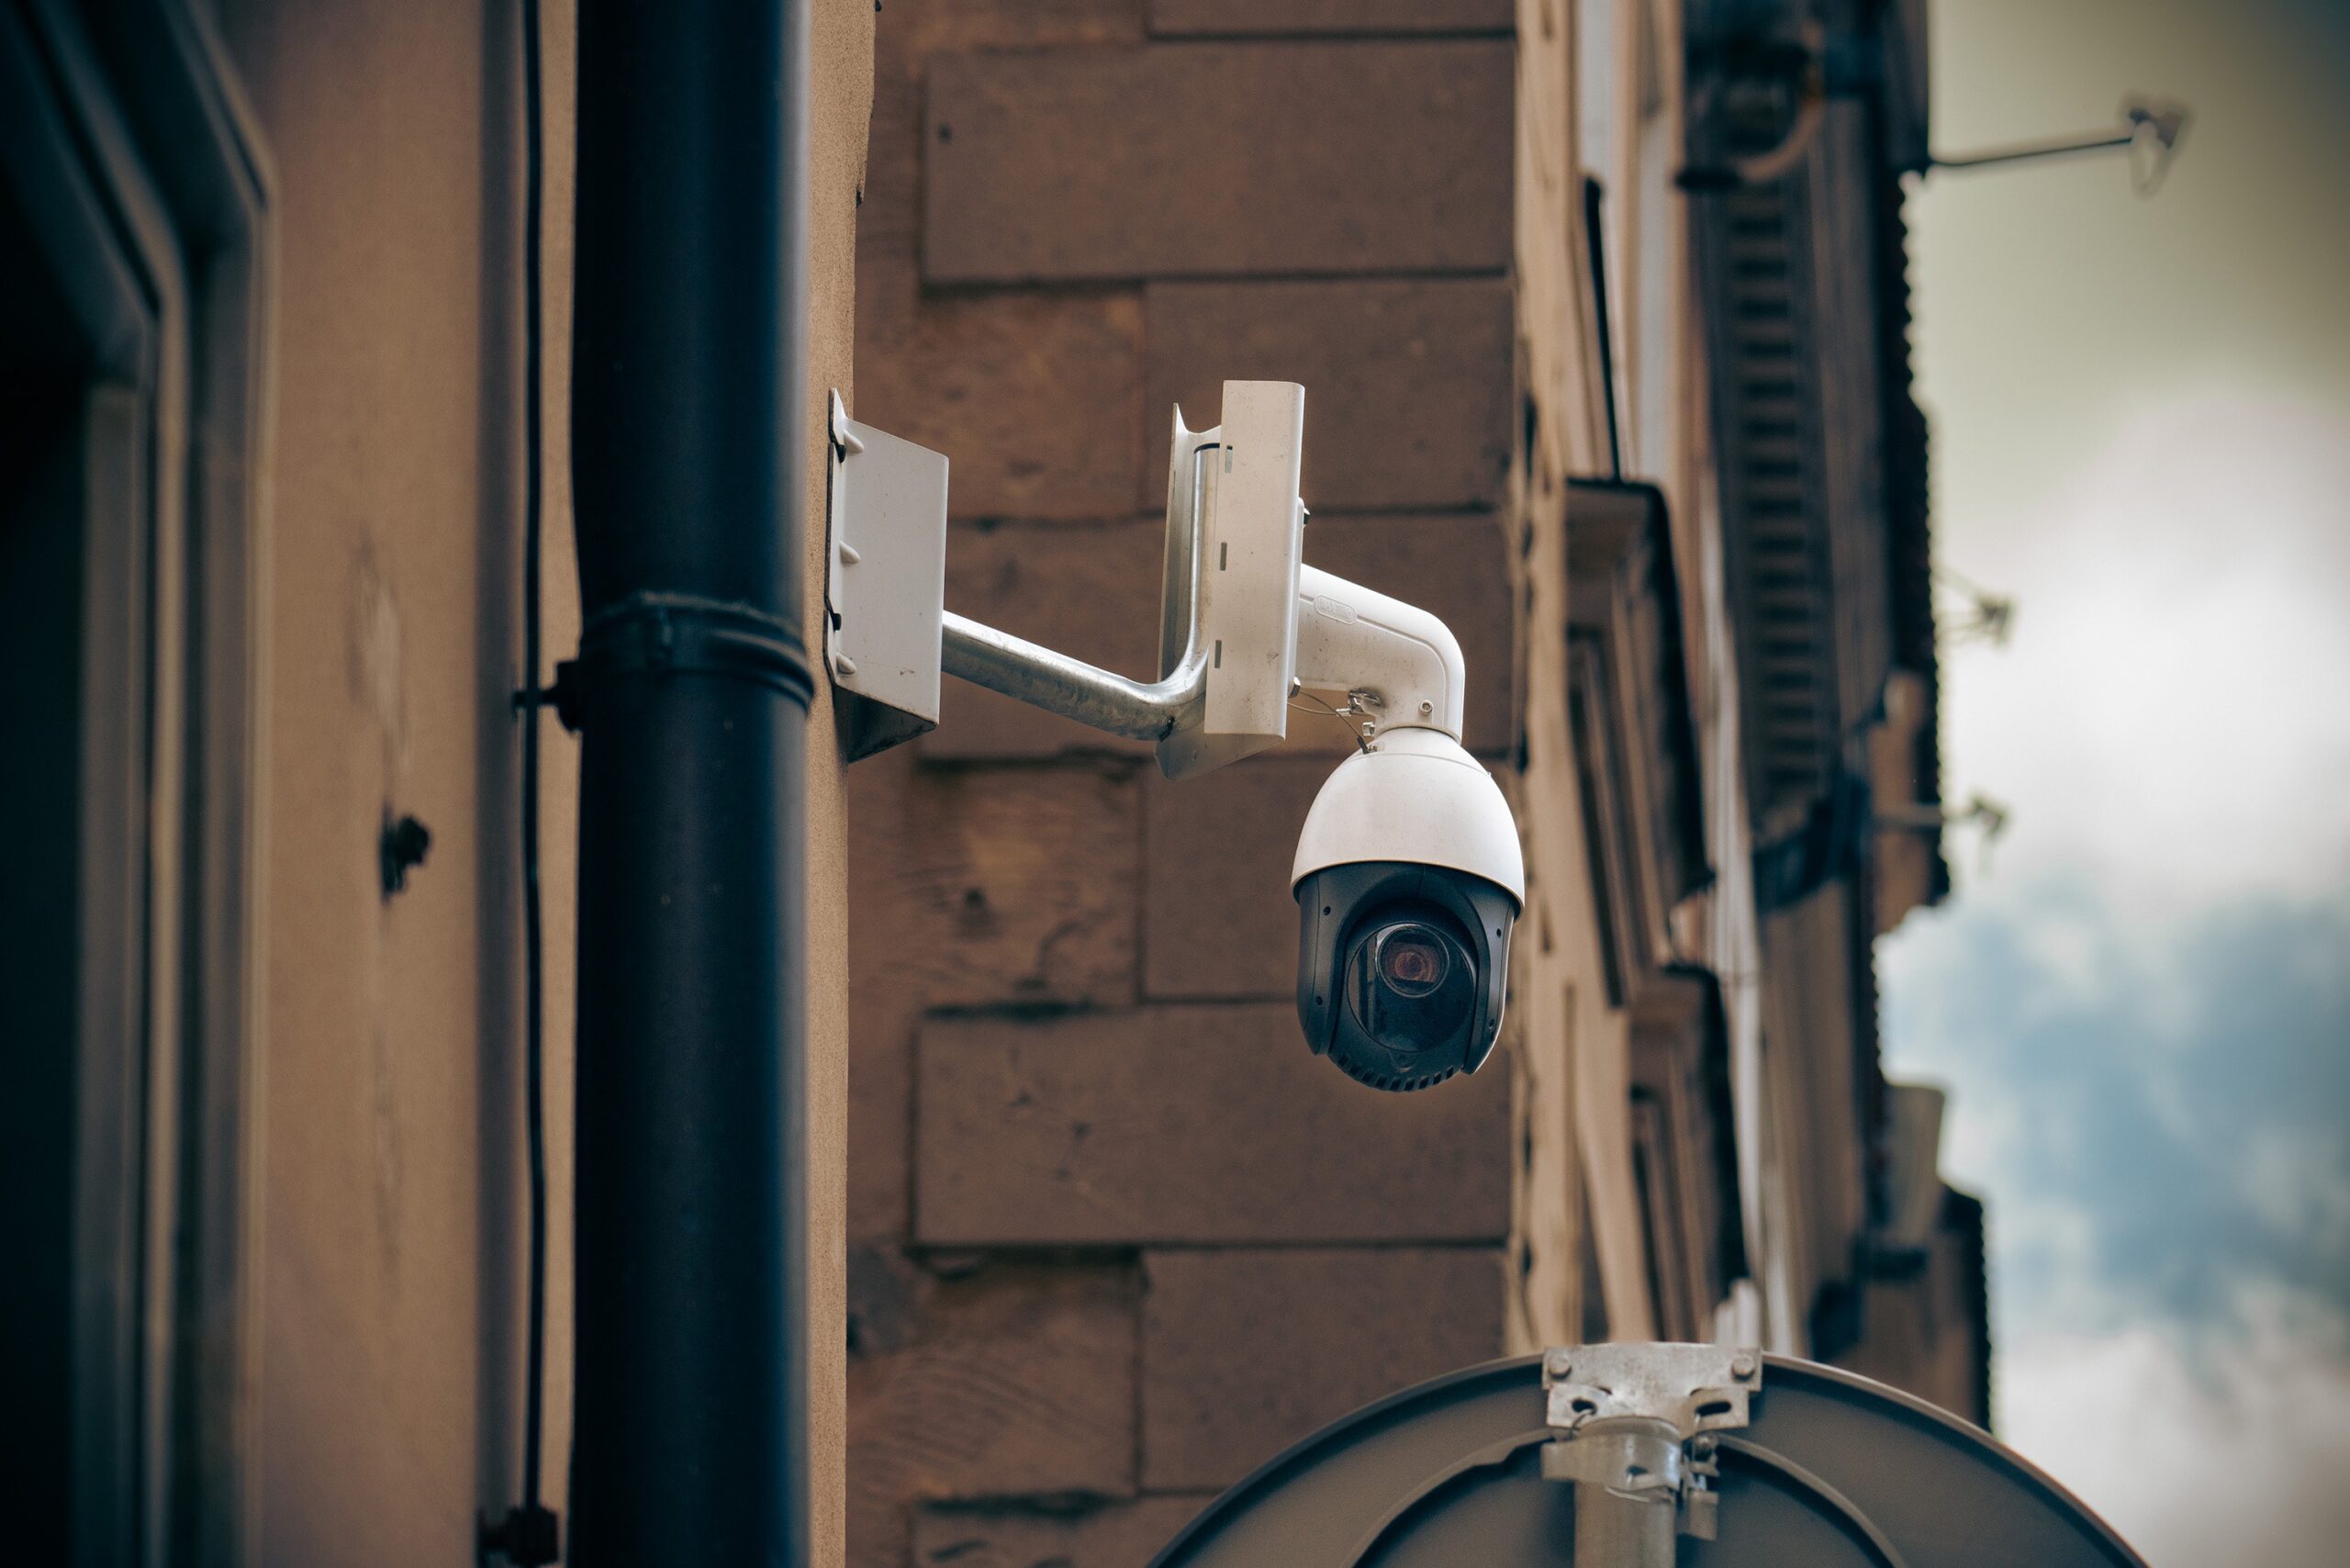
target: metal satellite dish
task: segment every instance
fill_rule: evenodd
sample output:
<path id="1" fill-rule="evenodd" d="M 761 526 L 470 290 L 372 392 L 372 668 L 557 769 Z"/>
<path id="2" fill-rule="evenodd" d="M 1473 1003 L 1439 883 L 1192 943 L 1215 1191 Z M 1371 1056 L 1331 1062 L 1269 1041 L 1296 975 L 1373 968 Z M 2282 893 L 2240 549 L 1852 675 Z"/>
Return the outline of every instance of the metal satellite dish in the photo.
<path id="1" fill-rule="evenodd" d="M 1220 1496 L 1155 1558 L 1154 1568 L 1506 1568 L 1542 1563 L 1590 1568 L 1837 1568 L 2144 1567 L 2107 1526 L 2044 1474 L 1979 1429 L 1885 1385 L 1809 1362 L 1703 1345 L 1601 1345 L 1486 1364 L 1424 1383 L 1371 1406 L 1298 1444 Z"/>

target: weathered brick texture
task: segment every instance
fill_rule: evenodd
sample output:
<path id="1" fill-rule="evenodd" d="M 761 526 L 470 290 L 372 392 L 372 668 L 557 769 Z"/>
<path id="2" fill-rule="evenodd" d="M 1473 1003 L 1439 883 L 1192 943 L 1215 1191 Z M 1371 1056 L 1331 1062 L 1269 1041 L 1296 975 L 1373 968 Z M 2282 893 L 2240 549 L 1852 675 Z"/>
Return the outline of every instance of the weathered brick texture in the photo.
<path id="1" fill-rule="evenodd" d="M 1103 1505 L 1068 1506 L 925 1507 L 913 1521 L 914 1568 L 1141 1568 L 1211 1499 L 1194 1495 L 1148 1497 Z"/>
<path id="2" fill-rule="evenodd" d="M 1168 442 L 1166 409 L 1181 401 L 1198 428 L 1218 407 L 1224 380 L 1262 378 L 1300 382 L 1306 390 L 1303 495 L 1315 512 L 1492 507 L 1502 501 L 1512 447 L 1514 305 L 1508 282 L 1496 278 L 1152 284 L 1146 291 L 1145 460 L 1140 504 L 1163 510 Z"/>
<path id="3" fill-rule="evenodd" d="M 875 84 L 865 177 L 857 216 L 860 319 L 867 301 L 869 269 L 877 264 L 914 269 L 920 218 L 923 86 L 930 59 L 940 53 L 1111 44 L 1140 44 L 1144 39 L 1144 0 L 890 0 L 875 19 Z M 858 370 L 862 380 L 867 357 L 860 344 Z"/>
<path id="4" fill-rule="evenodd" d="M 1132 1266 L 1041 1267 L 993 1263 L 965 1278 L 939 1280 L 888 1252 L 859 1249 L 851 1255 L 849 1396 L 851 1562 L 874 1568 L 901 1568 L 909 1550 L 911 1504 L 1009 1495 L 1125 1496 L 1135 1492 L 1136 1280 Z"/>
<path id="5" fill-rule="evenodd" d="M 1332 758 L 1275 756 L 1249 759 L 1199 778 L 1173 784 L 1154 773 L 1145 782 L 1144 991 L 1155 999 L 1288 999 L 1296 982 L 1299 917 L 1290 889 L 1289 870 L 1307 809 L 1330 771 Z M 1292 725 L 1302 729 L 1315 722 L 1293 711 Z"/>
<path id="6" fill-rule="evenodd" d="M 912 297 L 909 270 L 869 267 L 859 304 L 859 364 L 854 412 L 859 419 L 950 457 L 949 512 L 956 517 L 1099 519 L 1130 516 L 1141 480 L 1141 305 L 1133 291 L 999 291 L 965 296 Z"/>
<path id="7" fill-rule="evenodd" d="M 858 764 L 850 816 L 856 873 L 851 885 L 850 1234 L 856 1238 L 902 1237 L 908 1215 L 907 1129 L 912 1109 L 912 1055 L 916 1022 L 925 1007 L 1125 1002 L 1135 993 L 1139 806 L 1136 779 L 1093 767 L 1041 773 L 923 768 L 901 750 Z"/>
<path id="8" fill-rule="evenodd" d="M 1300 1249 L 1147 1253 L 1142 1319 L 1142 1481 L 1147 1489 L 1221 1488 L 1332 1419 L 1399 1388 L 1501 1354 L 1505 1288 L 1500 1251 L 1483 1249 Z"/>
<path id="9" fill-rule="evenodd" d="M 1100 519 L 1130 513 L 1140 456 L 1140 309 L 1133 290 L 923 292 L 916 252 L 922 179 L 922 98 L 930 50 L 1140 40 L 1141 0 L 894 0 L 877 20 L 877 68 L 870 141 L 859 213 L 856 415 L 904 438 L 950 454 L 950 505 L 957 516 Z"/>
<path id="10" fill-rule="evenodd" d="M 1149 28 L 1156 36 L 1210 36 L 1509 32 L 1515 22 L 1515 0 L 1150 0 Z"/>
<path id="11" fill-rule="evenodd" d="M 934 282 L 1003 282 L 1395 271 L 1502 271 L 1511 260 L 1513 51 L 1505 41 L 1210 44 L 934 56 L 929 64 L 923 152 L 923 274 Z"/>
<path id="12" fill-rule="evenodd" d="M 917 1047 L 915 1233 L 921 1242 L 938 1246 L 1455 1240 L 1498 1240 L 1508 1229 L 1508 1063 L 1499 1056 L 1474 1078 L 1420 1096 L 1383 1094 L 1348 1081 L 1304 1048 L 1292 1004 L 1261 1005 L 1161 1007 L 1045 1018 L 973 1016 L 927 1019 Z"/>

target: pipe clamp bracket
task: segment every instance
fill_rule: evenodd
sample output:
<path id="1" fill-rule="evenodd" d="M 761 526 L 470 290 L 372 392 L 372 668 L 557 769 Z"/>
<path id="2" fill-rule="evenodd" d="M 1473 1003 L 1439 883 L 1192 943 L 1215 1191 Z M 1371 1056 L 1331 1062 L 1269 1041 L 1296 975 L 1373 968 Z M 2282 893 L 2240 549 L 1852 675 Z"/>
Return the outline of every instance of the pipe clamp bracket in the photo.
<path id="1" fill-rule="evenodd" d="M 578 656 L 557 664 L 554 682 L 542 693 L 568 730 L 580 730 L 587 704 L 599 691 L 617 680 L 688 674 L 721 676 L 768 685 L 805 710 L 812 696 L 812 678 L 803 644 L 793 625 L 752 606 L 674 593 L 644 592 L 632 595 L 590 615 L 584 625 Z"/>
<path id="2" fill-rule="evenodd" d="M 1550 1349 L 1542 1360 L 1547 1424 L 1554 1435 L 1540 1457 L 1543 1476 L 1577 1484 L 1595 1491 L 1592 1506 L 1655 1504 L 1673 1507 L 1676 1533 L 1715 1540 L 1718 1505 L 1715 1433 L 1748 1426 L 1751 1401 L 1759 1394 L 1762 1364 L 1759 1350 L 1683 1344 L 1606 1344 Z"/>

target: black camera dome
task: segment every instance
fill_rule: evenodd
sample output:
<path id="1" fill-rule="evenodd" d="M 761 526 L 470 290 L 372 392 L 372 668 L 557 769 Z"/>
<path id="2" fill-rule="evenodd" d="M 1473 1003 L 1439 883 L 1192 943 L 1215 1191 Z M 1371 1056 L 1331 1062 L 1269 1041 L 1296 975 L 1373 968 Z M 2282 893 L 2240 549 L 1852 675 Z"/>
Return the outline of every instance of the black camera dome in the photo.
<path id="1" fill-rule="evenodd" d="M 1388 1092 L 1425 1089 L 1481 1066 L 1497 1038 L 1505 993 L 1508 935 L 1518 911 L 1516 898 L 1498 885 L 1465 872 L 1417 863 L 1391 861 L 1336 865 L 1307 876 L 1295 885 L 1302 917 L 1298 1011 L 1310 1046 L 1359 1082 Z"/>

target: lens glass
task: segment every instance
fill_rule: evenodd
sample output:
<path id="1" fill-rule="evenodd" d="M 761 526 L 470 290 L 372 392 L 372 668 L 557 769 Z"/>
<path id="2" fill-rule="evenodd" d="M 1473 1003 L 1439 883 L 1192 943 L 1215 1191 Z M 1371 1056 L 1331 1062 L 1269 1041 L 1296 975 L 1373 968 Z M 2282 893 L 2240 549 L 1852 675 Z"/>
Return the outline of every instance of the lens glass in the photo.
<path id="1" fill-rule="evenodd" d="M 1461 941 L 1446 922 L 1405 917 L 1400 913 L 1377 922 L 1357 937 L 1346 958 L 1344 993 L 1357 1025 L 1369 1036 L 1397 1053 L 1417 1053 L 1457 1047 L 1472 1018 L 1476 1003 L 1475 969 Z"/>
<path id="2" fill-rule="evenodd" d="M 1425 996 L 1440 986 L 1449 966 L 1441 939 L 1424 926 L 1402 925 L 1389 928 L 1378 942 L 1378 966 L 1381 980 L 1390 990 L 1408 999 Z"/>

